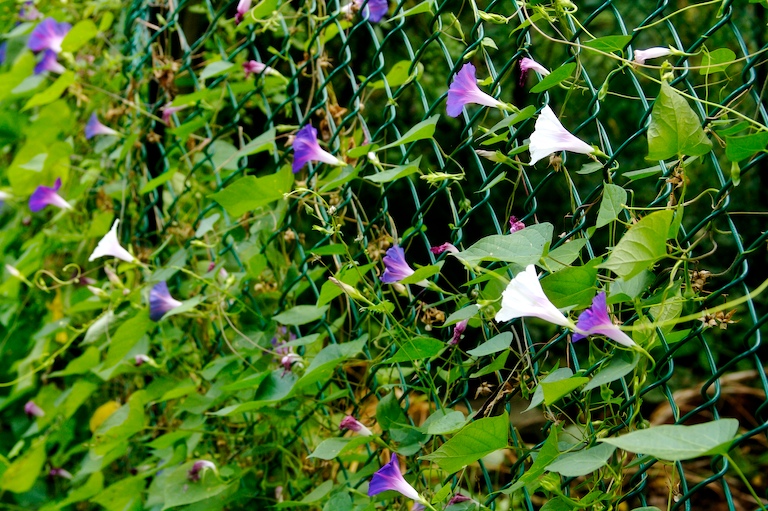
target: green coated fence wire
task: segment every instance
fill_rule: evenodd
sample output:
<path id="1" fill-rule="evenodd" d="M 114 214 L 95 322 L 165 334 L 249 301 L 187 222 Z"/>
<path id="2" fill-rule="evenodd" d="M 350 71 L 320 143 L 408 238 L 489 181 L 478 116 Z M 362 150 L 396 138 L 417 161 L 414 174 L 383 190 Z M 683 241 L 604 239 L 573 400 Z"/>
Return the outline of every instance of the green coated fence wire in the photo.
<path id="1" fill-rule="evenodd" d="M 405 0 L 389 7 L 394 17 L 382 25 L 326 14 L 340 11 L 338 2 L 263 0 L 252 17 L 236 30 L 230 22 L 237 2 L 133 0 L 124 7 L 126 97 L 152 114 L 132 113 L 131 123 L 142 125 L 141 154 L 121 171 L 149 180 L 177 172 L 207 184 L 212 194 L 247 174 L 264 177 L 290 162 L 281 152 L 244 155 L 227 152 L 225 141 L 239 147 L 273 128 L 280 145 L 296 127 L 312 121 L 333 153 L 340 150 L 341 134 L 360 130 L 360 145 L 398 139 L 417 123 L 439 114 L 442 118 L 432 141 L 404 144 L 385 153 L 389 164 L 406 165 L 421 156 L 430 176 L 439 173 L 445 178 L 396 180 L 375 187 L 349 181 L 329 200 L 335 210 L 316 209 L 327 222 L 340 210 L 347 220 L 344 235 L 358 240 L 369 256 L 387 236 L 401 236 L 408 252 L 427 264 L 439 260 L 428 249 L 444 242 L 468 246 L 482 236 L 508 232 L 507 222 L 511 214 L 528 225 L 549 220 L 560 235 L 553 249 L 577 238 L 591 238 L 595 206 L 607 181 L 645 183 L 630 199 L 635 208 L 656 208 L 691 199 L 680 195 L 680 175 L 658 162 L 645 162 L 645 139 L 657 86 L 633 73 L 613 73 L 599 53 L 589 53 L 582 46 L 597 37 L 627 36 L 617 53 L 631 57 L 633 50 L 652 46 L 676 46 L 683 53 L 671 63 L 680 70 L 671 83 L 690 97 L 705 130 L 736 110 L 766 125 L 766 12 L 762 5 L 728 1 L 688 4 L 667 1 L 574 1 L 579 7 L 555 31 L 535 5 L 496 0 L 475 5 L 455 0 L 428 2 L 428 9 L 404 15 L 422 3 Z M 763 297 L 747 301 L 736 325 L 723 316 L 669 339 L 668 331 L 656 330 L 666 351 L 635 396 L 625 383 L 619 405 L 622 417 L 639 413 L 638 400 L 653 404 L 651 422 L 692 423 L 733 415 L 734 398 L 750 388 L 749 410 L 742 410 L 740 446 L 765 446 L 768 430 L 768 363 L 762 332 L 768 316 Z M 753 186 L 737 186 L 715 151 L 698 159 L 690 188 L 700 191 L 711 189 L 710 200 L 699 201 L 688 210 L 682 228 L 684 242 L 702 263 L 691 262 L 690 273 L 694 284 L 710 291 L 700 306 L 700 312 L 725 302 L 728 296 L 748 294 L 768 276 L 764 217 L 742 213 L 761 210 L 767 202 L 765 152 L 741 164 L 741 179 Z M 467 109 L 457 121 L 445 117 L 445 95 L 452 77 L 467 60 L 481 64 L 488 80 L 482 87 L 518 107 L 549 104 L 571 112 L 568 124 L 597 144 L 610 158 L 597 172 L 563 175 L 555 167 L 532 169 L 487 159 L 476 149 L 514 153 L 527 143 L 534 121 L 508 127 L 509 138 L 504 147 L 482 144 L 490 138 L 482 126 L 486 111 Z M 676 462 L 673 467 L 651 460 L 631 468 L 621 509 L 655 505 L 663 509 L 755 509 L 746 506 L 742 488 L 721 456 L 708 461 Z M 194 233 L 213 214 L 220 215 L 228 227 L 211 260 L 227 259 L 248 271 L 239 249 L 239 221 L 192 187 L 162 184 L 144 196 L 139 237 L 150 242 L 185 228 Z M 298 272 L 286 276 L 277 299 L 284 308 L 298 285 L 319 297 L 315 251 L 333 242 L 331 234 L 310 230 L 302 201 L 285 201 L 285 219 L 257 249 L 264 253 L 298 239 Z M 555 87 L 539 93 L 518 84 L 520 58 L 531 55 L 551 69 L 578 62 L 576 88 Z M 521 351 L 527 352 L 531 378 L 562 355 L 563 341 L 542 342 L 539 335 L 522 325 L 514 332 Z M 246 86 L 227 83 L 226 73 L 200 78 L 215 56 L 239 72 L 243 62 L 254 59 L 281 72 L 285 81 L 257 75 Z M 295 412 L 299 415 L 292 442 L 305 443 L 315 418 L 324 412 L 330 385 L 318 383 L 315 405 Z M 703 74 L 689 55 L 724 47 L 734 52 L 735 60 L 723 74 Z M 374 396 L 380 384 L 375 377 L 337 370 L 335 378 L 361 400 Z M 449 401 L 475 412 L 483 400 L 469 374 L 462 375 Z M 167 128 L 160 120 L 162 108 L 182 95 L 198 99 L 183 111 L 183 122 Z M 419 294 L 403 309 L 406 323 L 422 324 L 429 305 Z M 478 485 L 491 495 L 485 504 L 495 507 L 497 474 L 482 463 Z M 372 313 L 351 309 L 346 330 L 363 333 Z M 408 409 L 411 386 L 425 383 L 401 371 L 402 406 Z M 541 446 L 554 422 L 537 423 L 528 437 Z M 255 279 L 240 298 L 253 309 L 261 292 Z M 330 342 L 337 342 L 333 324 L 315 324 L 302 334 L 328 333 Z M 508 463 L 512 482 L 522 475 L 530 457 Z M 580 346 L 569 344 L 567 355 L 577 368 L 590 374 L 598 367 L 578 368 Z M 209 361 L 229 350 L 220 328 Z M 765 475 L 751 481 L 762 499 L 768 498 Z M 476 7 L 505 19 L 490 23 L 473 12 Z M 540 506 L 529 497 L 516 505 L 532 511 Z M 286 488 L 297 501 L 307 488 Z M 320 173 L 311 169 L 305 183 L 317 182 Z M 499 368 L 499 381 L 511 372 L 511 366 Z M 561 484 L 566 495 L 571 491 L 571 480 Z M 182 225 L 182 218 L 194 218 L 193 225 Z M 654 77 L 663 69 L 643 69 Z M 738 331 L 738 337 L 724 337 L 723 332 Z M 701 242 L 703 231 L 715 233 Z"/>

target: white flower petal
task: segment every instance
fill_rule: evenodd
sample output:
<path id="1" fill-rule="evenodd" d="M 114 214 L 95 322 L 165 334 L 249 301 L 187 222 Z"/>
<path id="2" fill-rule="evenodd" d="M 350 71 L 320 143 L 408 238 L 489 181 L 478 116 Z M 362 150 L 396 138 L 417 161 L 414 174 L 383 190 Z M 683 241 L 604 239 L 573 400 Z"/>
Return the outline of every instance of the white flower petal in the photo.
<path id="1" fill-rule="evenodd" d="M 89 258 L 89 261 L 93 261 L 98 258 L 107 256 L 111 256 L 127 262 L 134 262 L 134 257 L 126 249 L 121 246 L 117 238 L 117 228 L 120 220 L 116 218 L 110 231 L 98 242 L 97 246 Z"/>
<path id="2" fill-rule="evenodd" d="M 594 152 L 593 147 L 572 134 L 564 128 L 550 107 L 547 105 L 542 109 L 536 122 L 534 131 L 530 138 L 529 150 L 531 155 L 531 166 L 554 152 L 567 151 L 583 154 L 590 154 Z"/>

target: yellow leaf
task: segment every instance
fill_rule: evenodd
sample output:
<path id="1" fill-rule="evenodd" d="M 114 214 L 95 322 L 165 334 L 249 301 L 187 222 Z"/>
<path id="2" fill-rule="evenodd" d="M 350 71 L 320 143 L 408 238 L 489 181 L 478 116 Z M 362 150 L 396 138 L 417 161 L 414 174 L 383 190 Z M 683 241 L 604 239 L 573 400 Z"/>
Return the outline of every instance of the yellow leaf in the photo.
<path id="1" fill-rule="evenodd" d="M 89 426 L 92 433 L 96 431 L 98 427 L 112 415 L 116 411 L 122 406 L 115 401 L 109 401 L 98 408 L 93 415 L 90 420 Z"/>

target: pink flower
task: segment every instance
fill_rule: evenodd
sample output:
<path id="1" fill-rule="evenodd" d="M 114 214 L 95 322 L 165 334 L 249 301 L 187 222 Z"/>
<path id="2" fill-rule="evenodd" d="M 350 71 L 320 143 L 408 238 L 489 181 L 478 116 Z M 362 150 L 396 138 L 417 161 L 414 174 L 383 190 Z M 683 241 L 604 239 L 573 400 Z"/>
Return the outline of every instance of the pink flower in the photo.
<path id="1" fill-rule="evenodd" d="M 194 463 L 192 467 L 188 472 L 188 479 L 193 482 L 198 482 L 206 471 L 210 469 L 216 472 L 216 466 L 213 462 L 206 460 L 199 460 Z"/>
<path id="2" fill-rule="evenodd" d="M 643 65 L 647 59 L 652 59 L 673 54 L 673 52 L 670 48 L 662 47 L 654 47 L 643 50 L 634 50 L 633 54 L 634 62 Z"/>
<path id="3" fill-rule="evenodd" d="M 183 105 L 175 107 L 171 106 L 172 103 L 169 103 L 162 107 L 161 108 L 162 120 L 166 125 L 170 125 L 171 116 L 180 111 L 188 107 L 188 105 Z"/>
<path id="4" fill-rule="evenodd" d="M 523 85 L 529 69 L 537 72 L 543 76 L 549 75 L 550 71 L 542 65 L 532 59 L 524 57 L 519 62 L 521 72 L 520 79 L 520 85 Z"/>
<path id="5" fill-rule="evenodd" d="M 446 242 L 441 245 L 429 248 L 434 255 L 438 255 L 446 251 L 455 254 L 460 252 L 455 246 L 450 243 Z"/>
<path id="6" fill-rule="evenodd" d="M 525 228 L 525 224 L 521 221 L 520 221 L 513 215 L 509 217 L 510 230 L 510 234 L 516 232 Z"/>
<path id="7" fill-rule="evenodd" d="M 25 404 L 24 409 L 25 414 L 30 418 L 34 417 L 39 418 L 45 416 L 45 412 L 35 402 L 30 400 Z"/>
<path id="8" fill-rule="evenodd" d="M 143 364 L 152 362 L 152 358 L 144 354 L 138 354 L 134 356 L 134 363 L 135 367 L 141 367 Z"/>
<path id="9" fill-rule="evenodd" d="M 38 212 L 50 205 L 52 205 L 62 209 L 72 209 L 71 205 L 57 193 L 62 184 L 60 178 L 57 178 L 54 184 L 53 188 L 44 186 L 38 186 L 29 198 L 29 207 L 32 212 Z"/>
<path id="10" fill-rule="evenodd" d="M 339 426 L 341 430 L 348 429 L 363 436 L 372 436 L 373 434 L 370 430 L 352 416 L 348 415 L 341 421 Z"/>
<path id="11" fill-rule="evenodd" d="M 563 151 L 568 151 L 583 154 L 591 154 L 596 150 L 588 144 L 572 134 L 564 128 L 550 107 L 547 104 L 541 111 L 539 116 L 536 122 L 534 131 L 530 138 L 529 150 L 531 155 L 530 165 L 534 165 L 537 162 L 553 153 Z"/>
<path id="12" fill-rule="evenodd" d="M 237 25 L 242 22 L 245 16 L 251 8 L 252 0 L 240 0 L 238 3 L 235 18 L 235 24 Z"/>
<path id="13" fill-rule="evenodd" d="M 457 345 L 460 341 L 466 329 L 469 320 L 462 320 L 457 323 L 454 327 L 452 339 L 449 342 L 450 345 Z"/>
<path id="14" fill-rule="evenodd" d="M 485 106 L 504 108 L 505 104 L 479 89 L 476 78 L 476 69 L 474 65 L 470 63 L 466 63 L 453 78 L 452 82 L 449 88 L 446 106 L 447 106 L 447 114 L 452 117 L 458 117 L 466 104 L 477 104 Z"/>
<path id="15" fill-rule="evenodd" d="M 260 75 L 263 73 L 269 75 L 279 75 L 279 73 L 272 68 L 258 61 L 254 60 L 250 60 L 243 63 L 243 70 L 247 79 L 251 74 Z"/>
<path id="16" fill-rule="evenodd" d="M 74 477 L 71 473 L 66 470 L 62 468 L 51 468 L 49 472 L 49 476 L 54 477 L 58 477 L 71 480 Z"/>

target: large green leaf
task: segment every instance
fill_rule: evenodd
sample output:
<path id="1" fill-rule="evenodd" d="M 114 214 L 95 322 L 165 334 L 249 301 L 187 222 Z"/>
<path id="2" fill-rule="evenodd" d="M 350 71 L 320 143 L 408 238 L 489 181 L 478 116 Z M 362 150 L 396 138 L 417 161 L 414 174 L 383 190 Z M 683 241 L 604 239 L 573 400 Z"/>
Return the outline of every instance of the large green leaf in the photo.
<path id="1" fill-rule="evenodd" d="M 543 92 L 557 85 L 570 77 L 573 72 L 577 67 L 577 63 L 567 63 L 555 69 L 548 75 L 543 78 L 540 82 L 530 89 L 530 93 L 536 93 Z"/>
<path id="2" fill-rule="evenodd" d="M 551 241 L 554 230 L 553 224 L 548 223 L 536 224 L 511 234 L 487 236 L 455 256 L 469 265 L 474 266 L 483 261 L 501 261 L 525 266 L 538 262 L 542 255 L 546 244 Z"/>
<path id="3" fill-rule="evenodd" d="M 558 308 L 577 307 L 586 307 L 590 305 L 595 294 L 597 274 L 597 266 L 602 261 L 598 258 L 592 260 L 584 266 L 567 267 L 555 273 L 548 275 L 541 280 L 542 289 L 553 304 Z"/>
<path id="4" fill-rule="evenodd" d="M 435 462 L 441 469 L 448 473 L 455 473 L 468 465 L 497 450 L 508 446 L 509 415 L 505 412 L 499 416 L 480 419 L 470 423 L 435 451 L 420 458 Z"/>
<path id="5" fill-rule="evenodd" d="M 638 274 L 660 259 L 667 255 L 666 242 L 674 213 L 671 209 L 652 213 L 644 217 L 627 231 L 610 253 L 607 260 L 597 267 L 609 269 L 624 279 L 627 280 Z"/>
<path id="6" fill-rule="evenodd" d="M 22 109 L 24 111 L 34 107 L 48 104 L 58 99 L 61 95 L 75 80 L 75 74 L 71 71 L 64 71 L 56 80 L 56 81 L 43 91 L 36 94 L 31 98 L 30 98 Z"/>
<path id="7" fill-rule="evenodd" d="M 164 505 L 163 510 L 184 505 L 190 504 L 212 498 L 228 489 L 229 486 L 220 480 L 217 474 L 210 470 L 205 471 L 199 481 L 194 482 L 189 480 L 188 474 L 195 462 L 188 462 L 174 469 L 167 477 L 163 484 Z"/>
<path id="8" fill-rule="evenodd" d="M 591 473 L 605 465 L 613 453 L 616 447 L 612 445 L 601 444 L 581 451 L 565 453 L 559 456 L 554 462 L 547 466 L 547 471 L 556 472 L 567 477 L 577 477 L 586 475 Z"/>
<path id="9" fill-rule="evenodd" d="M 231 215 L 237 217 L 247 212 L 266 205 L 277 200 L 282 199 L 285 193 L 290 192 L 293 184 L 293 174 L 288 166 L 277 173 L 258 178 L 251 176 L 247 176 L 238 180 L 216 193 L 209 196 L 221 206 Z"/>
<path id="10" fill-rule="evenodd" d="M 330 460 L 361 445 L 368 443 L 372 439 L 366 436 L 357 436 L 348 438 L 342 437 L 329 438 L 320 443 L 308 457 L 311 458 L 316 458 L 324 460 Z"/>
<path id="11" fill-rule="evenodd" d="M 618 219 L 619 215 L 627 201 L 627 191 L 623 188 L 614 184 L 606 183 L 603 190 L 603 195 L 595 227 L 599 228 L 612 222 Z"/>
<path id="12" fill-rule="evenodd" d="M 744 136 L 726 136 L 726 157 L 733 162 L 739 162 L 748 158 L 759 152 L 765 152 L 768 148 L 768 131 L 762 131 Z"/>
<path id="13" fill-rule="evenodd" d="M 540 478 L 544 473 L 549 465 L 560 455 L 558 448 L 558 437 L 562 427 L 552 427 L 546 441 L 537 453 L 534 461 L 530 468 L 509 488 L 501 492 L 511 494 L 525 486 L 530 493 L 537 489 Z"/>
<path id="14" fill-rule="evenodd" d="M 661 90 L 654 104 L 647 133 L 649 146 L 648 160 L 664 160 L 671 157 L 698 156 L 705 154 L 711 150 L 713 144 L 704 133 L 699 119 L 686 100 L 680 93 L 666 82 L 662 82 Z"/>
<path id="15" fill-rule="evenodd" d="M 440 117 L 440 114 L 436 114 L 417 124 L 410 129 L 401 137 L 396 141 L 376 149 L 376 151 L 380 151 L 407 144 L 416 141 L 431 138 L 436 130 L 436 125 Z"/>
<path id="16" fill-rule="evenodd" d="M 62 51 L 69 52 L 75 52 L 98 34 L 98 29 L 93 21 L 89 19 L 84 19 L 75 24 L 62 41 Z"/>
<path id="17" fill-rule="evenodd" d="M 122 360 L 147 332 L 152 323 L 149 317 L 147 310 L 142 310 L 133 317 L 124 322 L 117 330 L 110 340 L 108 353 L 103 368 L 110 368 Z"/>
<path id="18" fill-rule="evenodd" d="M 45 438 L 37 438 L 31 448 L 7 467 L 0 478 L 0 489 L 16 493 L 23 493 L 29 491 L 32 487 L 37 479 L 42 469 L 46 459 Z"/>
<path id="19" fill-rule="evenodd" d="M 300 305 L 287 310 L 273 317 L 273 319 L 280 324 L 294 326 L 303 325 L 321 319 L 329 308 L 329 306 L 325 306 L 319 307 L 311 305 Z"/>
<path id="20" fill-rule="evenodd" d="M 727 418 L 691 426 L 679 425 L 664 425 L 636 431 L 612 438 L 603 438 L 598 440 L 630 452 L 648 455 L 662 460 L 675 461 L 685 460 L 707 455 L 724 454 L 728 451 L 732 441 L 738 431 L 739 423 L 737 419 Z"/>
<path id="21" fill-rule="evenodd" d="M 437 339 L 425 337 L 419 337 L 409 340 L 402 344 L 395 354 L 383 363 L 389 364 L 403 362 L 425 361 L 440 353 L 445 348 L 445 344 Z"/>

